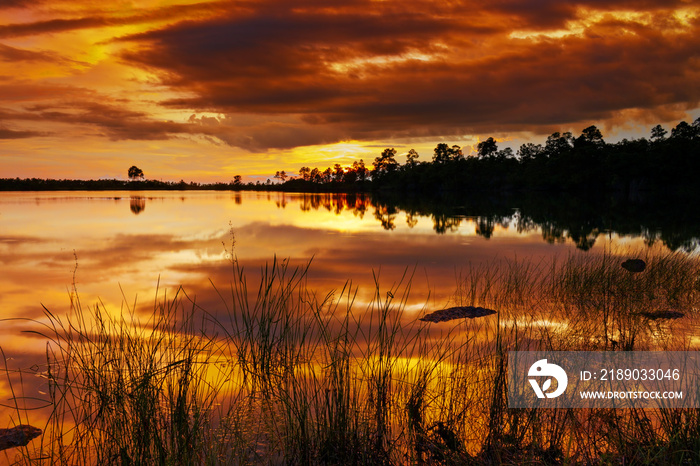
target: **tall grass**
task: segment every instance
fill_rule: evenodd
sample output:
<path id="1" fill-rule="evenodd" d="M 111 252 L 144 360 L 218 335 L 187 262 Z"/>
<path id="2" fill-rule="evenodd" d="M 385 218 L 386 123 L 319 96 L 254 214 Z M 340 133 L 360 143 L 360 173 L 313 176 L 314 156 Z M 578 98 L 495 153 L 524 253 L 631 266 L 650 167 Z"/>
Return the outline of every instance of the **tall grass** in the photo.
<path id="1" fill-rule="evenodd" d="M 211 442 L 211 422 L 217 393 L 223 385 L 227 374 L 214 374 L 212 368 L 220 356 L 218 342 L 201 331 L 193 313 L 184 311 L 182 302 L 176 294 L 171 301 L 164 297 L 144 320 L 132 307 L 126 307 L 114 316 L 100 303 L 86 310 L 74 294 L 70 314 L 62 318 L 46 310 L 46 321 L 40 333 L 48 339 L 46 369 L 43 375 L 47 381 L 49 399 L 53 408 L 38 446 L 24 458 L 28 462 L 55 464 L 197 464 L 209 454 L 209 448 L 203 448 Z"/>
<path id="2" fill-rule="evenodd" d="M 676 464 L 700 461 L 700 417 L 697 410 L 618 410 L 508 409 L 507 404 L 507 353 L 512 350 L 580 350 L 695 349 L 687 331 L 695 326 L 699 295 L 700 264 L 686 255 L 659 253 L 645 257 L 649 269 L 635 276 L 621 268 L 619 256 L 576 255 L 559 261 L 512 260 L 467 266 L 458 280 L 453 304 L 483 306 L 499 310 L 497 317 L 440 324 L 423 323 L 406 311 L 411 289 L 410 273 L 388 290 L 382 290 L 377 278 L 374 299 L 364 307 L 355 303 L 358 291 L 351 283 L 333 293 L 319 296 L 307 286 L 307 268 L 275 260 L 263 269 L 253 291 L 248 284 L 248 275 L 234 259 L 230 287 L 216 289 L 221 299 L 217 310 L 201 308 L 181 290 L 169 299 L 162 295 L 147 313 L 135 304 L 114 312 L 99 304 L 86 309 L 74 295 L 71 312 L 64 318 L 48 311 L 39 332 L 48 339 L 46 371 L 50 413 L 42 437 L 20 451 L 19 464 L 327 464 Z M 645 313 L 658 310 L 677 310 L 687 315 L 677 322 L 653 321 Z"/>

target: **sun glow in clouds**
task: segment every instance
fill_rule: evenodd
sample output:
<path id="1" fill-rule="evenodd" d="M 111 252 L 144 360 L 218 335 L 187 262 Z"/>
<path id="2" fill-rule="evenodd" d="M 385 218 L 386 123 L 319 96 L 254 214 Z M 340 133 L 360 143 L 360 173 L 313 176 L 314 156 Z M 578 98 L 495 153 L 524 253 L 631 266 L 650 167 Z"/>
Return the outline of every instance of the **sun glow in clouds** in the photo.
<path id="1" fill-rule="evenodd" d="M 389 67 L 399 64 L 405 64 L 413 61 L 422 62 L 430 62 L 439 58 L 432 54 L 427 54 L 416 51 L 395 56 L 382 56 L 355 58 L 350 60 L 331 63 L 328 67 L 335 72 L 342 74 L 355 73 L 362 73 L 362 71 L 367 69 Z"/>

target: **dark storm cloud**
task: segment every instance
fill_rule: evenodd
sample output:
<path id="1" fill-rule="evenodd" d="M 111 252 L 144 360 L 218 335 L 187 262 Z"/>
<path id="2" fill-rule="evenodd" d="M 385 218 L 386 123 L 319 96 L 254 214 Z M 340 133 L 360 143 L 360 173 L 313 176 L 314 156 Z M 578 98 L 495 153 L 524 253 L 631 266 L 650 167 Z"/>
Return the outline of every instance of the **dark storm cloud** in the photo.
<path id="1" fill-rule="evenodd" d="M 681 2 L 562 2 L 545 0 L 534 2 L 501 1 L 484 7 L 475 3 L 440 5 L 419 2 L 399 10 L 385 4 L 349 2 L 324 8 L 309 3 L 293 8 L 286 3 L 263 2 L 248 11 L 205 21 L 190 21 L 126 38 L 140 47 L 124 54 L 124 60 L 159 71 L 164 83 L 194 96 L 165 101 L 166 106 L 229 114 L 246 113 L 269 115 L 271 124 L 278 115 L 297 115 L 306 125 L 277 126 L 277 135 L 247 144 L 243 134 L 221 135 L 228 144 L 245 147 L 284 147 L 335 140 L 479 133 L 503 130 L 542 130 L 553 125 L 608 118 L 625 109 L 650 110 L 666 105 L 680 104 L 692 109 L 700 100 L 700 51 L 697 19 L 683 26 L 668 7 L 694 4 Z M 553 38 L 545 36 L 519 38 L 510 35 L 515 29 L 545 32 L 565 27 L 568 21 L 580 20 L 582 10 L 641 12 L 644 8 L 653 20 L 641 22 L 614 15 L 599 20 L 582 33 Z M 668 27 L 686 28 L 669 32 L 658 28 L 664 21 Z"/>
<path id="2" fill-rule="evenodd" d="M 0 44 L 0 61 L 28 61 L 32 62 L 55 61 L 56 59 L 55 54 L 20 49 L 2 44 Z"/>
<path id="3" fill-rule="evenodd" d="M 5 128 L 0 127 L 0 139 L 17 139 L 28 138 L 45 135 L 45 133 L 33 131 L 13 130 Z"/>
<path id="4" fill-rule="evenodd" d="M 104 104 L 93 102 L 77 102 L 72 104 L 64 110 L 47 110 L 38 112 L 38 117 L 48 121 L 89 125 L 93 125 L 104 131 L 105 135 L 115 140 L 124 139 L 150 140 L 155 139 L 167 139 L 167 134 L 186 132 L 185 125 L 167 121 L 153 121 L 144 113 L 126 109 L 114 104 Z"/>
<path id="5" fill-rule="evenodd" d="M 42 3 L 38 0 L 3 0 L 0 4 L 0 10 L 4 9 L 17 8 L 23 8 L 31 6 L 35 6 L 38 3 Z"/>
<path id="6" fill-rule="evenodd" d="M 18 78 L 6 84 L 0 78 L 0 99 L 9 102 L 40 102 L 24 114 L 15 106 L 16 119 L 92 126 L 111 140 L 137 139 L 146 140 L 196 135 L 253 151 L 328 143 L 351 139 L 370 140 L 410 137 L 443 137 L 521 131 L 543 134 L 579 123 L 617 121 L 623 112 L 635 111 L 638 118 L 668 116 L 669 109 L 692 110 L 700 104 L 699 2 L 684 0 L 583 0 L 579 1 L 537 0 L 456 1 L 452 2 L 342 0 L 338 2 L 261 0 L 236 2 L 223 1 L 116 12 L 93 7 L 72 18 L 70 7 L 32 22 L 0 24 L 0 39 L 110 26 L 135 25 L 144 32 L 112 40 L 125 63 L 154 72 L 169 94 L 152 105 L 195 114 L 209 111 L 220 116 L 177 121 L 159 121 L 141 105 L 133 111 L 133 102 L 120 102 L 90 90 L 60 86 L 47 81 L 35 86 Z M 65 62 L 58 54 L 0 44 L 0 62 Z M 5 136 L 28 137 L 32 133 L 16 128 Z M 28 3 L 12 0 L 14 7 Z"/>
<path id="7" fill-rule="evenodd" d="M 700 88 L 692 83 L 700 78 L 700 69 L 696 63 L 700 48 L 697 42 L 677 42 L 649 35 L 642 41 L 635 38 L 627 41 L 592 38 L 591 43 L 578 39 L 546 41 L 494 57 L 488 57 L 473 63 L 452 66 L 449 73 L 432 69 L 431 75 L 415 82 L 415 74 L 409 76 L 410 70 L 396 69 L 397 78 L 390 80 L 376 79 L 372 87 L 382 100 L 349 99 L 317 117 L 326 122 L 341 123 L 359 134 L 369 134 L 401 128 L 409 135 L 423 128 L 432 128 L 437 135 L 446 128 L 483 131 L 509 127 L 514 128 L 608 118 L 616 111 L 629 108 L 652 109 L 657 106 L 672 103 L 699 102 Z"/>
<path id="8" fill-rule="evenodd" d="M 24 62 L 34 64 L 53 64 L 69 66 L 74 65 L 86 65 L 85 63 L 69 59 L 60 55 L 60 54 L 48 51 L 39 51 L 23 49 L 0 44 L 0 62 L 15 63 Z"/>
<path id="9" fill-rule="evenodd" d="M 58 32 L 95 27 L 107 26 L 110 21 L 106 18 L 97 18 L 58 19 L 26 23 L 0 25 L 0 38 L 17 37 L 54 32 Z"/>
<path id="10" fill-rule="evenodd" d="M 100 103 L 92 101 L 79 100 L 59 103 L 36 105 L 28 107 L 23 111 L 16 111 L 0 109 L 0 120 L 46 123 L 59 123 L 97 128 L 101 134 L 113 140 L 158 140 L 167 139 L 177 134 L 189 134 L 192 125 L 167 121 L 152 120 L 147 113 L 130 110 L 118 102 Z M 3 130 L 0 126 L 0 138 L 15 138 L 45 135 L 45 133 L 29 131 L 17 131 Z M 89 93 L 72 88 L 72 93 L 83 98 L 87 97 Z M 36 86 L 37 90 L 42 90 L 42 86 Z M 0 85 L 0 97 L 3 89 Z M 20 86 L 9 86 L 16 89 Z M 28 86 L 30 90 L 35 86 Z"/>

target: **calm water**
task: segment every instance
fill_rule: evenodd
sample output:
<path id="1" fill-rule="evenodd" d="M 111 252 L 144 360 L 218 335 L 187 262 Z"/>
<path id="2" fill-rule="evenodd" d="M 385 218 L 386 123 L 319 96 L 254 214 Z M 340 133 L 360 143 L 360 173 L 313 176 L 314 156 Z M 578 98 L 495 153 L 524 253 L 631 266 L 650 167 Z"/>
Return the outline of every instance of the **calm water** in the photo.
<path id="1" fill-rule="evenodd" d="M 676 228 L 677 215 L 667 215 L 654 227 L 656 215 L 624 209 L 602 213 L 581 206 L 519 205 L 407 206 L 403 208 L 371 201 L 366 196 L 209 192 L 110 192 L 0 193 L 0 344 L 5 358 L 0 380 L 0 428 L 23 422 L 49 430 L 50 397 L 46 374 L 47 337 L 37 334 L 49 311 L 64 323 L 77 293 L 83 310 L 98 308 L 116 317 L 133 309 L 150 336 L 148 319 L 156 303 L 175 296 L 181 286 L 185 312 L 191 300 L 222 326 L 193 319 L 207 335 L 233 334 L 236 342 L 242 333 L 230 332 L 225 294 L 234 277 L 232 259 L 242 265 L 253 301 L 262 269 L 275 261 L 293 268 L 309 266 L 306 286 L 317 295 L 299 297 L 306 303 L 332 295 L 336 303 L 349 281 L 354 295 L 353 324 L 362 329 L 352 346 L 355 387 L 375 357 L 377 328 L 363 310 L 377 308 L 372 302 L 378 295 L 383 302 L 392 288 L 401 302 L 407 274 L 412 278 L 404 315 L 397 318 L 401 336 L 420 334 L 396 359 L 401 386 L 407 386 L 425 361 L 443 357 L 443 342 L 460 348 L 435 370 L 449 386 L 433 381 L 438 394 L 431 406 L 437 419 L 449 417 L 453 389 L 458 394 L 459 418 L 469 419 L 468 439 L 481 439 L 488 433 L 489 396 L 478 397 L 490 375 L 480 365 L 495 353 L 496 334 L 521 349 L 539 349 L 545 341 L 557 350 L 601 343 L 601 314 L 593 309 L 615 308 L 610 335 L 624 344 L 637 338 L 661 347 L 695 348 L 700 343 L 696 296 L 673 295 L 673 279 L 683 280 L 683 271 L 671 273 L 652 253 L 646 274 L 630 276 L 615 264 L 623 256 L 644 256 L 648 251 L 691 250 L 696 243 L 698 222 L 684 221 Z M 606 292 L 592 293 L 595 283 L 587 280 L 582 288 L 566 287 L 566 294 L 547 294 L 546 288 L 517 288 L 528 277 L 579 278 L 585 259 L 605 253 L 602 260 L 620 273 Z M 416 318 L 428 312 L 464 302 L 469 291 L 476 289 L 475 278 L 484 280 L 497 298 L 477 298 L 475 303 L 499 309 L 498 316 L 440 324 L 417 325 Z M 207 380 L 215 380 L 220 369 L 226 387 L 221 396 L 241 390 L 240 368 L 225 353 L 217 353 L 206 363 Z M 671 304 L 690 316 L 677 321 L 641 323 L 640 311 L 662 311 Z M 464 392 L 448 370 L 457 359 L 467 360 Z M 86 367 L 90 373 L 102 349 L 77 343 L 88 356 Z M 315 382 L 325 357 L 320 349 L 308 360 Z M 577 256 L 567 275 L 549 265 L 553 259 L 563 262 L 570 256 Z M 304 333 L 314 326 L 315 315 L 296 320 Z M 644 289 L 646 277 L 668 288 Z M 686 280 L 694 291 L 697 287 L 697 267 Z M 51 371 L 59 381 L 66 366 L 53 364 Z M 241 414 L 241 422 L 257 419 L 258 411 Z M 111 342 L 103 332 L 92 341 Z M 330 327 L 341 321 L 324 314 Z M 284 343 L 296 349 L 294 335 Z M 124 356 L 110 356 L 110 361 L 123 361 Z M 477 452 L 481 444 L 476 440 L 470 447 Z M 395 401 L 403 413 L 405 401 Z M 253 403 L 254 393 L 242 405 Z M 307 380 L 302 369 L 298 380 Z M 344 300 L 337 309 L 346 310 Z"/>
<path id="2" fill-rule="evenodd" d="M 461 270 L 468 265 L 515 257 L 539 260 L 555 255 L 565 256 L 577 251 L 573 240 L 545 241 L 541 226 L 523 228 L 514 205 L 511 216 L 495 223 L 491 218 L 463 216 L 446 218 L 409 214 L 397 209 L 374 206 L 368 198 L 337 195 L 313 195 L 276 193 L 160 192 L 106 192 L 0 193 L 0 259 L 4 268 L 0 279 L 0 317 L 42 318 L 43 306 L 56 313 L 69 307 L 69 292 L 74 281 L 84 305 L 101 300 L 107 308 L 119 309 L 123 301 L 152 303 L 159 283 L 161 292 L 181 285 L 201 303 L 216 303 L 211 284 L 226 285 L 231 279 L 231 267 L 227 252 L 235 238 L 234 253 L 241 264 L 252 273 L 275 257 L 300 265 L 312 261 L 309 276 L 312 287 L 324 293 L 341 288 L 349 280 L 359 288 L 359 301 L 372 298 L 375 274 L 381 287 L 389 289 L 407 270 L 413 277 L 409 311 L 420 312 L 425 306 L 439 308 L 450 303 Z M 0 330 L 3 347 L 8 354 L 18 350 L 43 352 L 45 346 L 35 338 L 21 335 L 22 322 L 5 322 Z M 610 238 L 617 247 L 643 248 L 643 239 L 601 234 L 587 255 L 601 252 Z"/>
<path id="3" fill-rule="evenodd" d="M 407 273 L 413 277 L 406 312 L 415 315 L 452 305 L 460 274 L 466 267 L 508 258 L 540 260 L 571 254 L 599 254 L 611 241 L 618 250 L 645 248 L 642 238 L 601 233 L 587 252 L 580 252 L 565 231 L 556 233 L 519 218 L 515 205 L 506 216 L 470 216 L 468 210 L 456 215 L 409 214 L 396 208 L 374 206 L 367 196 L 285 194 L 279 193 L 161 192 L 100 192 L 4 193 L 0 194 L 0 318 L 44 319 L 44 307 L 59 316 L 70 310 L 70 293 L 74 284 L 84 308 L 100 301 L 106 309 L 117 314 L 125 302 L 149 307 L 163 293 L 173 296 L 179 285 L 202 307 L 214 313 L 222 304 L 212 284 L 225 288 L 232 279 L 230 256 L 232 240 L 234 256 L 250 275 L 251 283 L 264 265 L 276 258 L 301 267 L 311 261 L 308 277 L 310 288 L 318 291 L 319 296 L 341 289 L 349 280 L 358 291 L 355 303 L 361 308 L 375 296 L 375 276 L 381 290 L 389 290 Z M 46 339 L 26 331 L 31 324 L 24 320 L 4 320 L 0 328 L 0 344 L 11 367 L 29 368 L 45 359 Z M 0 381 L 0 392 L 7 394 L 7 385 Z"/>

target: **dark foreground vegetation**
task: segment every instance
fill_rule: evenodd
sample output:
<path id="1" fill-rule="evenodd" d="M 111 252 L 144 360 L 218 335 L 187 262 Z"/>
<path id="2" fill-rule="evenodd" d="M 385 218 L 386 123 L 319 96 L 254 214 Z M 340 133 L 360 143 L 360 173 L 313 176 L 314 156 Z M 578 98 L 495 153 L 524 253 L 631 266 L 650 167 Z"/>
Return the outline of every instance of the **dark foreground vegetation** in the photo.
<path id="1" fill-rule="evenodd" d="M 497 309 L 498 314 L 478 319 L 434 324 L 417 320 L 431 309 L 409 312 L 410 277 L 386 291 L 378 283 L 373 301 L 361 306 L 355 303 L 356 290 L 349 286 L 323 297 L 306 288 L 306 270 L 275 261 L 262 272 L 257 292 L 248 293 L 247 275 L 233 260 L 231 286 L 216 290 L 222 300 L 218 309 L 202 309 L 183 292 L 158 298 L 150 310 L 134 305 L 117 310 L 98 305 L 86 307 L 74 292 L 71 309 L 64 317 L 51 310 L 30 329 L 48 340 L 46 364 L 37 371 L 45 382 L 43 399 L 50 412 L 41 437 L 9 454 L 19 464 L 196 464 L 401 465 L 576 464 L 675 465 L 700 463 L 700 409 L 508 409 L 506 380 L 509 350 L 695 350 L 697 345 L 683 329 L 697 326 L 700 301 L 700 263 L 684 254 L 645 255 L 646 271 L 634 275 L 621 267 L 623 256 L 578 254 L 552 263 L 511 260 L 475 265 L 462 271 L 452 303 Z M 13 382 L 14 422 L 36 425 L 36 411 L 23 411 L 27 398 L 37 398 L 37 393 L 23 394 L 18 381 L 35 377 L 37 372 L 13 367 L 5 360 L 6 379 Z M 676 319 L 648 319 L 660 309 L 674 310 Z"/>

